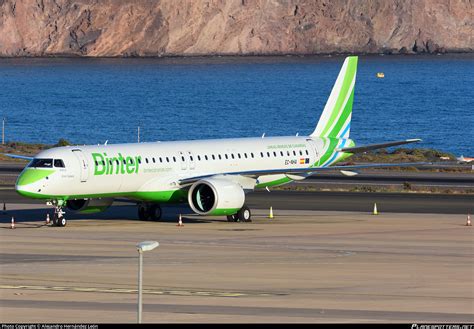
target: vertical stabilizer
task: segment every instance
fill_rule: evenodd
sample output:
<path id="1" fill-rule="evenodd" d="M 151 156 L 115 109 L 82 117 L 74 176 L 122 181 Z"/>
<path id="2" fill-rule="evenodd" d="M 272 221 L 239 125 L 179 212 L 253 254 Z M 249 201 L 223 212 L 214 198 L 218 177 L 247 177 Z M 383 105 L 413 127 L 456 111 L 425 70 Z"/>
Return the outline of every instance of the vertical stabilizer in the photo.
<path id="1" fill-rule="evenodd" d="M 310 136 L 315 137 L 349 138 L 351 118 L 355 84 L 358 58 L 357 56 L 351 56 L 346 58 L 322 113 L 316 128 Z"/>

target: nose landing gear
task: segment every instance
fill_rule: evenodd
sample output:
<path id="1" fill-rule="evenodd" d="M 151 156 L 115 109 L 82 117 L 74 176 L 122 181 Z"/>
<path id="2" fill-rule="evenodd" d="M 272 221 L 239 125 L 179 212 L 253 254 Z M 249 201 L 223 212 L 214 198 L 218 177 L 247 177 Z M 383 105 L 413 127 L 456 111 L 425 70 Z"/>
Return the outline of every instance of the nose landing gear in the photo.
<path id="1" fill-rule="evenodd" d="M 54 211 L 52 221 L 52 226 L 54 226 L 63 227 L 67 225 L 67 221 L 65 217 L 64 218 L 65 213 L 63 210 L 63 205 L 65 205 L 65 201 L 63 200 L 52 200 L 52 201 L 45 203 L 50 206 L 53 205 L 54 207 Z"/>
<path id="2" fill-rule="evenodd" d="M 62 227 L 66 226 L 67 222 L 66 218 L 64 216 L 65 212 L 63 211 L 61 206 L 57 205 L 54 210 L 53 218 L 52 222 L 54 227 L 55 226 Z"/>

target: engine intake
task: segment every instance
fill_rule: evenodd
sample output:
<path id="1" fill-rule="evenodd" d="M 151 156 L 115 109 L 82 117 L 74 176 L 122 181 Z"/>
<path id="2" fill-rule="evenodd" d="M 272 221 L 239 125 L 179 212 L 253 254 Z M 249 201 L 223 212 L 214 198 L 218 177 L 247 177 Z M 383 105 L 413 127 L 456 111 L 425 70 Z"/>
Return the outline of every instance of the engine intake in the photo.
<path id="1" fill-rule="evenodd" d="M 193 211 L 201 215 L 231 215 L 236 213 L 244 205 L 245 199 L 245 194 L 243 188 L 238 184 L 224 179 L 213 178 L 209 179 L 203 179 L 193 184 L 190 189 L 188 195 L 188 202 Z"/>

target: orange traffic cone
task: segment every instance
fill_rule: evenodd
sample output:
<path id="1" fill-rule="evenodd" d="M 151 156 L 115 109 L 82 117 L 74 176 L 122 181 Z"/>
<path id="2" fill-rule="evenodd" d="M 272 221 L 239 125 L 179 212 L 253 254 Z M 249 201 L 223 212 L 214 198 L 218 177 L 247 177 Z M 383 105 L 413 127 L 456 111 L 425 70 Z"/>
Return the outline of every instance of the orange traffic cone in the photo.
<path id="1" fill-rule="evenodd" d="M 471 221 L 470 214 L 468 213 L 466 222 L 465 226 L 472 226 Z"/>
<path id="2" fill-rule="evenodd" d="M 49 213 L 47 213 L 46 218 L 46 225 L 50 224 L 50 218 Z"/>
<path id="3" fill-rule="evenodd" d="M 177 226 L 179 227 L 183 227 L 184 225 L 182 221 L 182 216 L 183 215 L 179 214 L 179 218 Z"/>
<path id="4" fill-rule="evenodd" d="M 15 221 L 13 216 L 12 215 L 11 222 L 11 229 L 15 229 Z"/>

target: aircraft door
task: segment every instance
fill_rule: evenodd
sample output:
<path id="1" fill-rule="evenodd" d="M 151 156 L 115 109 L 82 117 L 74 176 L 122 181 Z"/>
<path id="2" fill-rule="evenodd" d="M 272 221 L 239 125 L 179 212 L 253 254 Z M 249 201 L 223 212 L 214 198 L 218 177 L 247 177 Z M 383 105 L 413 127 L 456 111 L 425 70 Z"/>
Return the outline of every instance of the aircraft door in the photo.
<path id="1" fill-rule="evenodd" d="M 310 152 L 310 159 L 311 165 L 315 164 L 319 165 L 319 161 L 320 159 L 318 149 L 316 143 L 316 142 L 311 139 L 307 139 L 307 141 L 310 147 L 309 146 Z"/>
<path id="2" fill-rule="evenodd" d="M 88 180 L 89 174 L 89 167 L 88 162 L 84 155 L 80 149 L 71 150 L 78 160 L 80 167 L 80 178 L 81 182 L 85 182 Z"/>

